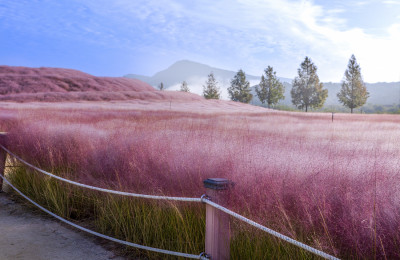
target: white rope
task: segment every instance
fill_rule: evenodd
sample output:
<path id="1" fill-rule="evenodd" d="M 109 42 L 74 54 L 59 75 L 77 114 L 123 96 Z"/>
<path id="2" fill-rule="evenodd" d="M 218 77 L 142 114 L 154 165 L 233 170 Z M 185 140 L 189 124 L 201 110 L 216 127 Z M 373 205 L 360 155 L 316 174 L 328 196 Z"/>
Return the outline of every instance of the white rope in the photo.
<path id="1" fill-rule="evenodd" d="M 41 206 L 35 202 L 25 195 L 9 182 L 4 176 L 0 174 L 0 177 L 11 187 L 18 193 L 27 200 L 36 206 L 43 211 L 47 213 L 57 219 L 63 222 L 80 230 L 105 239 L 119 243 L 124 245 L 131 246 L 137 248 L 154 252 L 188 258 L 205 260 L 209 259 L 202 254 L 198 255 L 184 253 L 171 251 L 163 249 L 160 249 L 142 245 L 137 244 L 125 241 L 108 236 L 88 229 L 75 224 L 55 214 Z"/>
<path id="2" fill-rule="evenodd" d="M 238 214 L 220 205 L 213 202 L 205 197 L 202 197 L 202 201 L 207 204 L 224 212 L 236 218 L 249 224 L 270 234 L 276 237 L 286 241 L 303 249 L 322 257 L 326 259 L 337 260 L 339 259 L 335 257 L 318 250 L 288 237 L 268 228 L 257 223 Z"/>
<path id="3" fill-rule="evenodd" d="M 132 193 L 113 190 L 101 188 L 72 181 L 61 177 L 45 171 L 27 162 L 18 156 L 13 153 L 2 145 L 0 144 L 1 148 L 14 157 L 23 163 L 31 168 L 35 169 L 35 170 L 53 178 L 81 187 L 93 190 L 114 194 L 133 197 L 150 199 L 165 200 L 179 201 L 192 202 L 201 202 L 200 198 L 173 197 L 167 196 L 161 196 L 141 194 Z"/>
<path id="4" fill-rule="evenodd" d="M 192 198 L 176 197 L 160 196 L 140 194 L 131 193 L 105 189 L 75 182 L 55 175 L 45 171 L 27 162 L 18 156 L 14 154 L 2 145 L 0 144 L 1 148 L 14 157 L 26 165 L 46 175 L 71 184 L 90 189 L 114 194 L 142 198 L 166 200 L 184 201 L 195 202 L 202 202 L 214 207 L 234 217 L 247 223 L 272 235 L 288 242 L 310 252 L 327 259 L 336 260 L 340 259 L 309 246 L 261 225 L 211 201 L 204 195 L 200 198 Z M 144 249 L 149 247 L 134 244 L 129 242 L 123 241 L 100 234 L 93 231 L 87 230 L 55 215 L 38 205 L 20 192 L 5 179 L 0 175 L 6 182 L 25 198 L 46 212 L 66 223 L 85 231 L 113 241 L 115 241 L 127 245 L 129 245 Z M 201 255 L 199 255 L 200 259 L 209 259 Z M 145 249 L 151 251 L 151 249 Z M 156 250 L 162 250 L 161 248 Z M 163 250 L 169 252 L 171 251 Z"/>

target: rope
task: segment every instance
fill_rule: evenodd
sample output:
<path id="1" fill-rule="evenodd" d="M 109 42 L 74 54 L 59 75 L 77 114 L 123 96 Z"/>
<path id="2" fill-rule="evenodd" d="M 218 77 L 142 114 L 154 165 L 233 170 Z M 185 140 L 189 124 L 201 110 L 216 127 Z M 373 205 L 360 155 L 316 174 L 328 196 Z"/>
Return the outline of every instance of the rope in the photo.
<path id="1" fill-rule="evenodd" d="M 276 237 L 286 241 L 303 249 L 322 257 L 326 259 L 335 260 L 339 260 L 339 259 L 335 257 L 318 250 L 288 237 L 268 228 L 257 223 L 238 214 L 207 199 L 207 197 L 202 197 L 202 202 L 203 202 L 228 214 L 240 220 L 249 224 L 270 234 Z"/>
<path id="2" fill-rule="evenodd" d="M 190 254 L 165 250 L 137 244 L 125 241 L 118 239 L 96 232 L 75 224 L 55 214 L 41 206 L 35 202 L 25 195 L 9 182 L 4 176 L 0 174 L 1 179 L 2 179 L 11 187 L 24 198 L 36 206 L 43 211 L 47 213 L 57 219 L 63 222 L 80 230 L 99 237 L 115 242 L 125 245 L 137 248 L 154 252 L 166 254 L 175 256 L 188 258 L 205 260 L 209 259 L 202 253 L 199 255 Z"/>
<path id="3" fill-rule="evenodd" d="M 26 165 L 44 174 L 54 178 L 77 186 L 99 191 L 120 195 L 142 198 L 165 200 L 170 200 L 192 202 L 203 202 L 251 225 L 287 242 L 297 246 L 316 255 L 320 256 L 326 259 L 338 260 L 340 259 L 335 257 L 302 243 L 259 224 L 209 200 L 206 195 L 201 196 L 201 198 L 196 198 L 174 197 L 139 194 L 124 192 L 101 188 L 83 184 L 66 179 L 47 172 L 27 162 L 7 149 L 2 145 L 0 144 L 1 148 L 14 157 Z M 165 252 L 171 252 L 175 254 L 182 254 L 180 256 L 191 258 L 195 257 L 195 259 L 208 259 L 203 253 L 199 256 L 174 252 L 166 250 L 153 248 L 132 243 L 120 240 L 83 228 L 56 215 L 45 209 L 24 195 L 12 185 L 0 174 L 0 177 L 4 180 L 23 197 L 44 211 L 58 219 L 79 229 L 106 239 L 130 246 L 152 251 L 170 254 Z M 159 250 L 161 251 L 154 251 Z"/>
<path id="4" fill-rule="evenodd" d="M 61 177 L 45 171 L 27 162 L 18 156 L 13 153 L 2 145 L 0 144 L 1 148 L 24 164 L 31 168 L 35 169 L 35 170 L 53 178 L 81 187 L 89 189 L 108 193 L 120 195 L 133 197 L 150 199 L 165 200 L 179 201 L 192 202 L 201 202 L 201 198 L 172 197 L 168 196 L 147 195 L 145 194 L 139 194 L 119 191 L 101 188 L 93 186 L 80 183 L 70 180 Z"/>

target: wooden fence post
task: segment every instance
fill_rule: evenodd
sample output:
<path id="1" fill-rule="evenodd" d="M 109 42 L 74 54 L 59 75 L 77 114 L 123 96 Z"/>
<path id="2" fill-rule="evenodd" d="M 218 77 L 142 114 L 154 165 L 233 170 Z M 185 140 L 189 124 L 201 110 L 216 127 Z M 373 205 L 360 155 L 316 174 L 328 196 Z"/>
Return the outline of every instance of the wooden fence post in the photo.
<path id="1" fill-rule="evenodd" d="M 206 223 L 205 246 L 205 251 L 208 256 L 213 260 L 221 260 L 230 259 L 230 228 L 229 215 L 207 204 L 206 207 Z M 204 181 L 204 185 L 206 189 L 206 195 L 214 202 L 220 204 L 226 202 L 226 190 L 230 188 L 230 181 L 226 179 L 220 178 L 210 178 Z"/>
<path id="2" fill-rule="evenodd" d="M 0 148 L 0 172 L 4 177 L 5 175 L 5 166 L 7 155 L 6 151 Z M 5 146 L 6 140 L 6 133 L 2 132 L 0 132 L 0 145 L 1 143 L 4 147 Z M 3 179 L 1 177 L 0 179 L 0 192 L 2 192 L 3 183 Z"/>

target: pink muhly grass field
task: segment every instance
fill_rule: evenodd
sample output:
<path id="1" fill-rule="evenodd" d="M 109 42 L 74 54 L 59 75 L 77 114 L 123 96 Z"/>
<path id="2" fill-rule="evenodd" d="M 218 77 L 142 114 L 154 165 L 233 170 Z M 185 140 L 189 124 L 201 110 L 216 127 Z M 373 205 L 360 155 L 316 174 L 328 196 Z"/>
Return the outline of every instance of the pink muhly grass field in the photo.
<path id="1" fill-rule="evenodd" d="M 148 84 L 142 81 L 135 79 L 120 77 L 96 77 L 76 70 L 57 68 L 37 68 L 4 66 L 0 66 L 0 101 L 27 102 L 95 101 L 125 100 L 158 100 L 178 101 L 187 100 L 199 101 L 204 99 L 196 94 L 178 92 L 164 91 L 158 91 Z"/>
<path id="2" fill-rule="evenodd" d="M 210 177 L 225 177 L 237 183 L 230 194 L 229 207 L 238 212 L 258 222 L 310 245 L 341 257 L 372 258 L 400 258 L 400 144 L 400 117 L 393 115 L 363 115 L 335 114 L 335 121 L 331 123 L 331 114 L 279 112 L 257 108 L 253 111 L 240 112 L 221 105 L 220 112 L 186 112 L 191 105 L 182 104 L 175 110 L 138 110 L 135 104 L 129 104 L 122 110 L 110 104 L 97 107 L 78 105 L 72 109 L 61 106 L 46 107 L 38 105 L 24 106 L 19 109 L 3 107 L 0 112 L 1 130 L 9 132 L 9 148 L 34 164 L 83 183 L 139 193 L 199 197 L 204 193 L 203 180 Z"/>

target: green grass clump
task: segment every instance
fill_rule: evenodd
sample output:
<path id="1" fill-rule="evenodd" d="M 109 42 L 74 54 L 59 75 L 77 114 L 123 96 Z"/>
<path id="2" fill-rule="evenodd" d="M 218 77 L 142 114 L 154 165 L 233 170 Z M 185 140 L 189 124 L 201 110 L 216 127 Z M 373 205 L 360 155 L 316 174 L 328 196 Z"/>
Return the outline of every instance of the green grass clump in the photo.
<path id="1" fill-rule="evenodd" d="M 100 232 L 132 242 L 153 247 L 186 253 L 197 254 L 204 251 L 205 209 L 201 206 L 188 203 L 183 203 L 159 201 L 151 201 L 126 197 L 111 196 L 109 195 L 102 199 L 103 204 L 98 204 L 97 212 L 96 225 L 100 230 Z M 133 252 L 137 255 L 145 256 L 151 259 L 170 259 L 166 255 L 156 255 L 150 252 L 141 250 L 132 249 L 126 250 Z M 169 257 L 174 260 L 176 257 Z"/>
<path id="2" fill-rule="evenodd" d="M 319 257 L 277 238 L 238 220 L 231 221 L 231 228 L 233 231 L 231 242 L 231 259 L 323 259 Z"/>
<path id="3" fill-rule="evenodd" d="M 86 226 L 93 228 L 98 232 L 123 240 L 152 247 L 193 254 L 199 254 L 204 251 L 205 223 L 205 207 L 199 204 L 148 200 L 139 199 L 91 191 L 63 183 L 21 166 L 12 168 L 8 175 L 8 179 L 23 193 L 36 202 L 58 215 L 64 218 L 81 222 Z M 176 259 L 171 257 L 133 248 L 122 248 L 126 255 L 143 256 L 149 259 Z"/>

